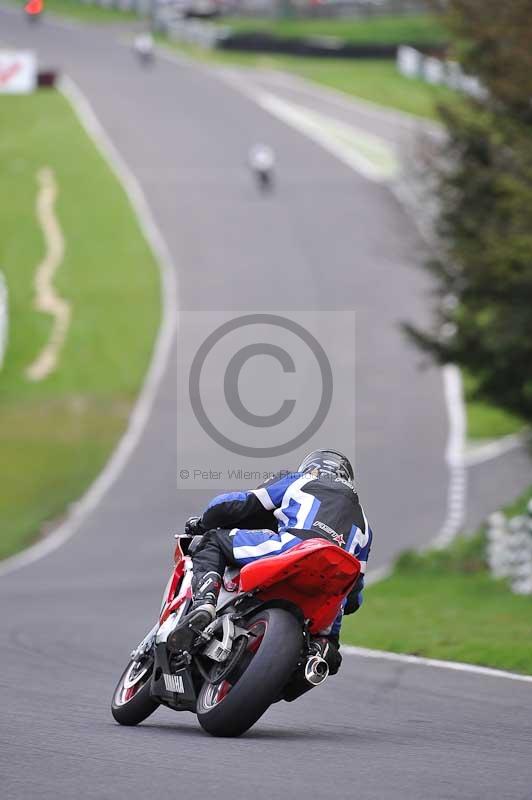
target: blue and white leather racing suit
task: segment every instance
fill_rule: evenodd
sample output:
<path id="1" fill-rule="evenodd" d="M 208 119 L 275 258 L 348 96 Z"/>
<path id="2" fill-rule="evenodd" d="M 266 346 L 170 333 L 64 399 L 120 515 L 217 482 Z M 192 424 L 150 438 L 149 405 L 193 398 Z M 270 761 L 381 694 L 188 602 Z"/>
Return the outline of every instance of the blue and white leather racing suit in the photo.
<path id="1" fill-rule="evenodd" d="M 212 571 L 222 574 L 228 564 L 242 566 L 258 559 L 281 554 L 308 538 L 325 538 L 356 556 L 361 562 L 361 576 L 349 598 L 347 614 L 356 611 L 362 603 L 363 578 L 372 542 L 372 532 L 353 485 L 348 481 L 332 476 L 315 476 L 309 473 L 280 473 L 258 488 L 243 492 L 233 492 L 219 495 L 210 502 L 201 519 L 203 528 L 207 531 L 193 558 L 194 574 L 199 575 Z M 335 638 L 339 635 L 342 617 L 340 613 L 328 634 Z"/>

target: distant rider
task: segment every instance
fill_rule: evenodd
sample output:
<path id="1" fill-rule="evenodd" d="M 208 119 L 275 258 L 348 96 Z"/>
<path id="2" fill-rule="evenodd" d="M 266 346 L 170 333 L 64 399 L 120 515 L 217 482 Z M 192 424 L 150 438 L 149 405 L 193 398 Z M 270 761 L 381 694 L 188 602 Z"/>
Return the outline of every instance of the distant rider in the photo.
<path id="1" fill-rule="evenodd" d="M 258 559 L 280 554 L 309 538 L 321 538 L 334 543 L 356 556 L 361 561 L 361 574 L 333 625 L 318 638 L 322 654 L 330 664 L 332 675 L 340 667 L 339 636 L 343 612 L 352 613 L 361 606 L 364 574 L 372 540 L 372 533 L 356 493 L 352 466 L 345 456 L 333 450 L 315 450 L 305 457 L 295 473 L 280 473 L 255 490 L 221 494 L 212 500 L 201 517 L 189 519 L 188 532 L 205 534 L 193 557 L 193 602 L 191 610 L 168 637 L 168 646 L 174 650 L 185 648 L 192 634 L 205 628 L 215 618 L 216 604 L 225 568 L 229 565 L 241 567 Z"/>

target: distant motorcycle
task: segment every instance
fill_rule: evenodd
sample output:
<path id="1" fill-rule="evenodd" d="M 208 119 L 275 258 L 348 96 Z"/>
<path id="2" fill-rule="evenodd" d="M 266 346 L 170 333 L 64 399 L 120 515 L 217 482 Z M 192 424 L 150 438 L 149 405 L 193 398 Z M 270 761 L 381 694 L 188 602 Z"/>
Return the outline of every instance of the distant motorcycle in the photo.
<path id="1" fill-rule="evenodd" d="M 273 189 L 274 179 L 275 156 L 273 151 L 269 146 L 262 144 L 256 144 L 251 149 L 249 153 L 249 164 L 256 177 L 259 188 L 263 191 L 267 191 Z"/>
<path id="2" fill-rule="evenodd" d="M 154 43 L 152 35 L 149 33 L 141 33 L 136 36 L 133 43 L 134 50 L 136 53 L 141 63 L 145 66 L 150 65 L 154 60 Z"/>
<path id="3" fill-rule="evenodd" d="M 238 569 L 226 569 L 217 607 L 217 616 L 207 628 L 197 634 L 187 651 L 170 652 L 166 641 L 179 619 L 189 612 L 191 604 L 192 554 L 202 538 L 178 534 L 174 557 L 175 565 L 165 591 L 158 621 L 132 653 L 113 695 L 112 714 L 118 723 L 130 726 L 142 722 L 162 704 L 176 711 L 190 711 L 196 714 L 202 729 L 215 736 L 239 736 L 253 726 L 272 704 L 281 700 L 292 701 L 327 678 L 329 669 L 312 637 L 333 623 L 343 599 L 353 586 L 360 572 L 359 560 L 339 547 L 323 539 L 308 539 L 280 555 L 261 559 Z"/>
<path id="4" fill-rule="evenodd" d="M 24 13 L 27 20 L 31 23 L 35 23 L 40 19 L 44 9 L 44 4 L 43 0 L 28 0 L 24 7 Z"/>

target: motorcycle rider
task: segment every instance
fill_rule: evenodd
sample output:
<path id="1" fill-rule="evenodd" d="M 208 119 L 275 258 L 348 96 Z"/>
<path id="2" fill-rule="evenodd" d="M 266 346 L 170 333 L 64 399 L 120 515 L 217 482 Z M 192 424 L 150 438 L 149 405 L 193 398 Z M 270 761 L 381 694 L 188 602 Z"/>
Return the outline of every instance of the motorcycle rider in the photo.
<path id="1" fill-rule="evenodd" d="M 341 662 L 339 651 L 339 634 L 343 613 L 354 613 L 361 606 L 364 575 L 372 540 L 372 533 L 356 492 L 352 467 L 345 455 L 330 449 L 312 451 L 303 459 L 296 472 L 277 474 L 259 487 L 250 491 L 221 494 L 211 501 L 201 518 L 191 518 L 187 524 L 187 533 L 204 533 L 201 542 L 193 555 L 192 608 L 168 636 L 167 645 L 174 651 L 187 648 L 199 631 L 203 630 L 215 617 L 216 604 L 225 568 L 229 565 L 241 567 L 258 559 L 281 554 L 308 538 L 325 538 L 356 556 L 361 563 L 361 573 L 330 630 L 321 632 L 317 640 L 321 655 L 328 661 L 331 674 L 337 672 Z"/>

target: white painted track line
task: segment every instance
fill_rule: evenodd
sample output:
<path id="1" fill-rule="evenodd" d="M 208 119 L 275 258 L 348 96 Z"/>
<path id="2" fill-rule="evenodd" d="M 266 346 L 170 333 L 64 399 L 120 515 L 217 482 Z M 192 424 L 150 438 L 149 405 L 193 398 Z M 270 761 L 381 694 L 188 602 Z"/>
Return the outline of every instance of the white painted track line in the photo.
<path id="1" fill-rule="evenodd" d="M 467 467 L 474 466 L 485 463 L 501 456 L 515 449 L 525 446 L 530 435 L 528 431 L 523 433 L 511 434 L 489 442 L 472 446 L 465 454 L 464 460 Z"/>
<path id="2" fill-rule="evenodd" d="M 320 101 L 326 100 L 339 108 L 351 111 L 355 108 L 360 111 L 390 125 L 401 126 L 408 130 L 424 128 L 423 129 L 437 135 L 442 133 L 442 126 L 438 123 L 426 118 L 401 110 L 385 106 L 357 96 L 348 94 L 325 84 L 315 84 L 301 76 L 276 70 L 267 70 L 268 79 L 287 89 L 296 90 Z"/>
<path id="3" fill-rule="evenodd" d="M 346 645 L 341 645 L 341 652 L 347 655 L 373 659 L 391 661 L 399 663 L 451 670 L 490 677 L 532 683 L 532 675 L 524 675 L 507 671 L 465 663 L 426 658 L 410 655 L 369 649 L 361 647 Z"/>

